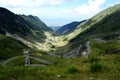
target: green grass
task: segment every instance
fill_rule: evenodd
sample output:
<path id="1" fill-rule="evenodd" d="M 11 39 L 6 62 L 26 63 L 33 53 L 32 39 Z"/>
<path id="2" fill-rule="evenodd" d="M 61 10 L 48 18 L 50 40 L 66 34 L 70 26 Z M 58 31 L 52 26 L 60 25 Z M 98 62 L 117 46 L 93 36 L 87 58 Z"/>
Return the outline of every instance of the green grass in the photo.
<path id="1" fill-rule="evenodd" d="M 27 79 L 32 80 L 78 80 L 80 79 L 85 80 L 89 80 L 89 78 L 94 78 L 96 80 L 105 79 L 112 80 L 116 79 L 114 80 L 119 80 L 120 76 L 119 71 L 120 73 L 120 65 L 118 60 L 119 58 L 116 59 L 117 56 L 113 55 L 108 55 L 107 57 L 105 56 L 101 58 L 100 57 L 99 63 L 96 64 L 92 63 L 91 63 L 90 59 L 86 59 L 81 57 L 68 59 L 63 59 L 56 64 L 50 65 L 52 66 L 40 67 L 25 67 L 21 66 L 7 67 L 0 67 L 0 80 L 6 80 L 12 78 L 14 78 L 18 80 L 29 80 Z M 114 60 L 115 59 L 117 60 Z"/>
<path id="2" fill-rule="evenodd" d="M 26 49 L 29 48 L 22 43 L 14 39 L 7 37 L 3 35 L 0 35 L 0 60 L 4 60 L 15 56 L 23 55 L 23 49 Z"/>

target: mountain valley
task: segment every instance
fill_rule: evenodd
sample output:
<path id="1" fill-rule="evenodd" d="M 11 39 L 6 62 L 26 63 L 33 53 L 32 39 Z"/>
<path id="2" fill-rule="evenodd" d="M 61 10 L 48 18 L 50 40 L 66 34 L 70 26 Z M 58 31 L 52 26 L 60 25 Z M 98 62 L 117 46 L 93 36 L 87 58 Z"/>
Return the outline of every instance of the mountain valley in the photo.
<path id="1" fill-rule="evenodd" d="M 74 22 L 66 25 L 60 28 L 56 31 L 55 32 L 37 17 L 32 15 L 19 15 L 12 12 L 4 8 L 0 7 L 0 80 L 119 80 L 120 78 L 120 4 L 108 8 L 97 14 L 91 18 L 87 20 L 84 20 L 80 22 Z"/>

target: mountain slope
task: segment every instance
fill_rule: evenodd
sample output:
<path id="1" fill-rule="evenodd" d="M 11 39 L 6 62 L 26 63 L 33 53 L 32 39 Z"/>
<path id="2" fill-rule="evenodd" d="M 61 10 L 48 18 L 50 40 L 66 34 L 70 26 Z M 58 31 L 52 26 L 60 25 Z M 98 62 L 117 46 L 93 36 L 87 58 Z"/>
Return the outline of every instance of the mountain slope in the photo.
<path id="1" fill-rule="evenodd" d="M 45 39 L 44 31 L 52 31 L 52 29 L 47 27 L 39 18 L 31 15 L 27 16 L 23 15 L 19 15 L 15 14 L 8 10 L 4 8 L 0 8 L 0 33 L 5 35 L 6 33 L 7 32 L 13 34 L 15 34 L 23 38 L 25 38 L 29 40 L 37 40 L 42 41 L 42 39 Z"/>
<path id="2" fill-rule="evenodd" d="M 50 26 L 53 30 L 55 33 L 59 28 L 60 30 L 60 26 Z"/>
<path id="3" fill-rule="evenodd" d="M 41 21 L 38 17 L 30 15 L 28 16 L 22 15 L 22 18 L 24 18 L 26 22 L 30 23 L 29 24 L 30 29 L 31 28 L 32 33 L 34 33 L 34 36 L 38 38 L 38 39 L 42 38 L 45 39 L 45 35 L 43 34 L 45 31 L 49 31 L 52 32 L 52 29 L 48 27 L 47 26 L 46 24 Z"/>
<path id="4" fill-rule="evenodd" d="M 75 30 L 78 25 L 86 21 L 87 20 L 84 20 L 80 22 L 72 22 L 63 26 L 59 29 L 56 31 L 56 33 L 64 35 L 64 34 L 68 34 Z"/>
<path id="5" fill-rule="evenodd" d="M 101 12 L 90 19 L 83 25 L 81 26 L 82 28 L 82 32 L 77 36 L 75 37 L 77 38 L 72 39 L 71 42 L 75 40 L 75 41 L 79 39 L 79 40 L 83 41 L 80 39 L 85 39 L 86 37 L 86 40 L 90 38 L 90 37 L 94 38 L 98 37 L 99 38 L 108 39 L 112 38 L 110 39 L 114 39 L 114 37 L 119 37 L 120 35 L 119 36 L 120 32 L 120 21 L 119 23 L 120 19 L 120 4 L 117 5 L 113 7 L 111 7 Z"/>
<path id="6" fill-rule="evenodd" d="M 22 53 L 23 49 L 29 49 L 29 47 L 28 47 L 21 42 L 9 37 L 7 37 L 3 35 L 0 34 L 0 60 L 3 60 L 16 56 L 24 55 L 22 54 L 23 52 Z"/>

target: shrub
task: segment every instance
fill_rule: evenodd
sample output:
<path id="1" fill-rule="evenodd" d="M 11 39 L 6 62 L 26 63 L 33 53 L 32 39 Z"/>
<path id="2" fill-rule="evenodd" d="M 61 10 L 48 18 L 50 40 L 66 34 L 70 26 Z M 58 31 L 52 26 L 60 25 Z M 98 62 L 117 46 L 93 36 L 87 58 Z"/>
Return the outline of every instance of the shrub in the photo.
<path id="1" fill-rule="evenodd" d="M 103 67 L 102 65 L 98 63 L 93 63 L 95 64 L 91 64 L 90 67 L 90 71 L 93 73 L 97 72 L 101 72 Z"/>
<path id="2" fill-rule="evenodd" d="M 92 63 L 96 63 L 100 61 L 100 59 L 96 57 L 92 57 L 94 58 L 90 58 L 90 62 Z"/>
<path id="3" fill-rule="evenodd" d="M 71 67 L 69 68 L 68 68 L 66 72 L 69 73 L 76 73 L 80 71 L 75 67 Z"/>

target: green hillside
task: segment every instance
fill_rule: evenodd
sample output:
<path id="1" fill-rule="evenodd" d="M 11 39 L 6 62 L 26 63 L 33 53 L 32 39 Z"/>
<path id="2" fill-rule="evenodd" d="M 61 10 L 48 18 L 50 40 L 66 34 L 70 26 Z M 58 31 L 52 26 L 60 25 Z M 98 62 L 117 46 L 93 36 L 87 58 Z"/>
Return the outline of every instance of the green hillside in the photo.
<path id="1" fill-rule="evenodd" d="M 17 56 L 23 55 L 23 49 L 30 49 L 28 47 L 21 42 L 16 40 L 9 37 L 7 37 L 3 35 L 0 34 L 0 60 L 5 60 L 12 57 Z"/>
<path id="2" fill-rule="evenodd" d="M 101 12 L 90 19 L 83 25 L 79 28 L 82 28 L 82 32 L 77 36 L 75 37 L 77 38 L 72 39 L 71 42 L 75 40 L 79 40 L 77 39 L 81 40 L 81 41 L 86 39 L 86 40 L 90 38 L 101 38 L 106 40 L 109 39 L 113 39 L 117 37 L 119 37 L 120 31 L 120 21 L 119 23 L 120 19 L 120 4 L 117 5 L 113 7 L 111 7 Z"/>
<path id="3" fill-rule="evenodd" d="M 41 21 L 38 17 L 30 15 L 29 16 L 21 15 L 22 18 L 25 19 L 25 20 L 28 24 L 31 29 L 31 30 L 35 37 L 39 39 L 40 40 L 41 39 L 45 39 L 46 37 L 43 33 L 46 31 L 52 32 L 52 29 L 48 27 L 47 26 L 46 24 Z"/>
<path id="4" fill-rule="evenodd" d="M 4 8 L 0 7 L 0 33 L 5 35 L 6 33 L 6 32 L 16 35 L 20 36 L 21 38 L 25 38 L 27 40 L 31 41 L 35 40 L 41 42 L 43 42 L 46 37 L 43 33 L 46 31 L 51 32 L 52 32 L 52 29 L 46 26 L 46 24 L 41 21 L 38 17 L 30 15 L 29 16 L 21 15 L 14 14 L 14 13 Z"/>

